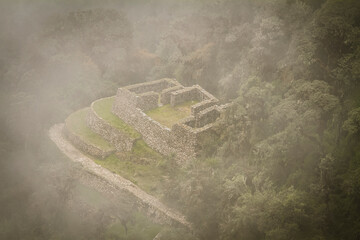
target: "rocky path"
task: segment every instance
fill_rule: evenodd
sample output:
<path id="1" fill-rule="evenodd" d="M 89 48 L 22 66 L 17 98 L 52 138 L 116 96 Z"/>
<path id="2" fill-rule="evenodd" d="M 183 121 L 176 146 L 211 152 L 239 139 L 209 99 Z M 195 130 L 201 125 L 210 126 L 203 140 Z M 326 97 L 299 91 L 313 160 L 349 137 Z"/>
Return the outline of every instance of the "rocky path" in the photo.
<path id="1" fill-rule="evenodd" d="M 191 228 L 190 224 L 186 221 L 185 217 L 176 211 L 167 207 L 156 198 L 148 194 L 135 185 L 130 181 L 98 165 L 92 160 L 77 149 L 63 137 L 62 131 L 64 124 L 56 124 L 49 129 L 49 136 L 53 142 L 57 145 L 60 150 L 73 161 L 80 164 L 84 170 L 94 175 L 94 179 L 89 179 L 90 182 L 96 182 L 96 179 L 100 179 L 103 183 L 104 181 L 110 185 L 111 189 L 121 192 L 125 191 L 131 194 L 137 198 L 141 208 L 145 209 L 150 217 L 156 218 L 156 220 L 167 224 L 176 225 L 180 224 L 189 228 Z M 101 192 L 105 189 L 97 189 Z M 96 184 L 90 184 L 96 187 Z"/>

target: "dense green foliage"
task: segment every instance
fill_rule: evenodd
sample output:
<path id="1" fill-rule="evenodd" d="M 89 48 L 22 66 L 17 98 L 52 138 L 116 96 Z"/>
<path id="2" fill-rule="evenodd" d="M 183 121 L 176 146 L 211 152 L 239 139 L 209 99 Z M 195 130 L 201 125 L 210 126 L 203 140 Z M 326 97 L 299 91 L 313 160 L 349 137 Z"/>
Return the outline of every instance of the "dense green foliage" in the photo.
<path id="1" fill-rule="evenodd" d="M 356 239 L 360 238 L 359 195 L 359 108 L 359 33 L 360 5 L 358 1 L 340 1 L 330 0 L 315 6 L 299 1 L 272 1 L 267 3 L 246 1 L 221 1 L 208 8 L 204 18 L 217 23 L 205 34 L 211 42 L 187 54 L 174 74 L 179 74 L 187 80 L 192 78 L 186 74 L 206 74 L 206 82 L 201 81 L 202 75 L 192 77 L 209 90 L 217 89 L 218 96 L 225 99 L 236 98 L 233 105 L 224 118 L 225 124 L 221 126 L 216 141 L 209 139 L 210 146 L 202 159 L 189 165 L 186 173 L 169 182 L 168 202 L 177 202 L 180 209 L 186 213 L 199 231 L 198 236 L 202 239 Z M 244 12 L 234 10 L 245 8 L 253 15 L 248 17 Z M 204 64 L 195 64 L 199 60 Z M 213 11 L 215 16 L 209 15 Z"/>
<path id="2" fill-rule="evenodd" d="M 67 176 L 59 176 L 59 181 L 46 188 L 41 183 L 47 174 L 37 176 L 37 166 L 49 162 L 56 162 L 63 157 L 44 140 L 46 131 L 54 122 L 62 122 L 71 112 L 88 105 L 97 98 L 113 95 L 117 86 L 165 77 L 175 77 L 185 85 L 199 84 L 225 102 L 234 101 L 217 128 L 216 136 L 209 136 L 201 158 L 187 164 L 181 172 L 173 172 L 166 182 L 164 201 L 184 212 L 193 225 L 195 235 L 200 239 L 360 239 L 360 229 L 360 2 L 355 0 L 280 0 L 158 1 L 129 3 L 125 1 L 122 9 L 112 1 L 108 1 L 108 10 L 88 7 L 84 10 L 82 1 L 74 1 L 73 6 L 64 7 L 55 0 L 49 5 L 36 4 L 27 11 L 15 11 L 20 5 L 1 3 L 0 23 L 5 30 L 0 32 L 1 116 L 0 152 L 2 156 L 1 179 L 1 234 L 7 239 L 76 239 L 105 238 L 105 221 L 98 221 L 98 229 L 83 226 L 97 226 L 93 221 L 74 218 L 74 224 L 65 224 L 73 218 L 61 213 L 67 198 Z M 194 238 L 176 230 L 168 230 L 163 233 L 169 239 L 189 239 Z M 41 208 L 34 203 L 53 199 L 61 199 Z M 36 184 L 28 180 L 36 176 Z M 45 6 L 50 11 L 38 11 Z"/>

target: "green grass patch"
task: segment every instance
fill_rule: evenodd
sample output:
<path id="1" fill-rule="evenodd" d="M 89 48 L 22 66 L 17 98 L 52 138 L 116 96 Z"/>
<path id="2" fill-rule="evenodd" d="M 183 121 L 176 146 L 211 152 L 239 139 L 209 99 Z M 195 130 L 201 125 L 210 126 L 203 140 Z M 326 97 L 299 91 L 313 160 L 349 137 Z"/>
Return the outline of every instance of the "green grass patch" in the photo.
<path id="1" fill-rule="evenodd" d="M 136 141 L 136 142 L 133 147 L 133 149 L 132 151 L 134 156 L 137 157 L 143 158 L 146 157 L 151 159 L 160 160 L 163 158 L 163 155 L 162 155 L 151 148 L 146 144 L 144 140 L 141 139 L 141 140 Z"/>
<path id="2" fill-rule="evenodd" d="M 124 152 L 113 154 L 102 160 L 94 158 L 85 153 L 88 156 L 94 160 L 98 164 L 114 173 L 118 174 L 133 182 L 145 191 L 156 196 L 161 197 L 161 184 L 164 178 L 169 173 L 167 168 L 169 161 L 166 157 L 155 151 L 151 148 L 141 139 L 135 142 L 132 152 Z M 113 148 L 107 141 L 87 127 L 86 122 L 86 116 L 89 111 L 89 107 L 78 111 L 70 115 L 66 120 L 67 125 L 70 130 L 80 137 L 86 142 L 105 150 L 112 150 Z"/>
<path id="3" fill-rule="evenodd" d="M 135 144 L 132 152 L 128 152 L 113 154 L 103 160 L 94 159 L 95 162 L 105 168 L 131 181 L 145 191 L 151 194 L 156 196 L 161 197 L 161 184 L 163 181 L 164 176 L 168 176 L 168 171 L 166 168 L 166 164 L 168 160 L 162 155 L 152 149 L 142 140 L 138 140 Z"/>
<path id="4" fill-rule="evenodd" d="M 173 107 L 169 104 L 163 106 L 158 108 L 156 108 L 146 112 L 146 114 L 156 121 L 170 128 L 176 123 L 185 118 L 191 115 L 191 106 L 197 103 L 197 101 L 188 101 L 181 104 L 174 107 Z"/>
<path id="5" fill-rule="evenodd" d="M 97 114 L 111 125 L 116 128 L 125 133 L 129 136 L 134 138 L 138 138 L 141 137 L 140 133 L 139 133 L 133 128 L 127 124 L 122 120 L 118 117 L 112 113 L 112 108 L 115 98 L 115 96 L 107 98 L 106 98 L 96 101 L 93 106 L 95 111 Z"/>
<path id="6" fill-rule="evenodd" d="M 156 196 L 160 196 L 160 186 L 163 179 L 164 174 L 167 174 L 157 165 L 162 161 L 152 159 L 138 158 L 132 154 L 125 154 L 122 156 L 118 156 L 113 154 L 103 160 L 99 160 L 95 159 L 94 161 L 98 164 L 107 169 L 131 181 L 145 191 Z"/>
<path id="7" fill-rule="evenodd" d="M 164 178 L 168 178 L 170 173 L 174 173 L 178 169 L 170 166 L 174 160 L 168 158 L 153 150 L 142 140 L 138 140 L 134 145 L 132 152 L 125 152 L 111 155 L 103 160 L 94 159 L 95 162 L 105 168 L 131 181 L 145 191 L 157 197 L 162 198 L 162 185 Z"/>
<path id="8" fill-rule="evenodd" d="M 84 108 L 73 113 L 66 119 L 66 123 L 68 130 L 72 132 L 76 135 L 78 136 L 85 142 L 100 148 L 105 151 L 111 150 L 114 149 L 113 146 L 104 139 L 99 135 L 93 132 L 92 131 L 86 124 L 86 117 L 90 109 L 91 108 Z"/>

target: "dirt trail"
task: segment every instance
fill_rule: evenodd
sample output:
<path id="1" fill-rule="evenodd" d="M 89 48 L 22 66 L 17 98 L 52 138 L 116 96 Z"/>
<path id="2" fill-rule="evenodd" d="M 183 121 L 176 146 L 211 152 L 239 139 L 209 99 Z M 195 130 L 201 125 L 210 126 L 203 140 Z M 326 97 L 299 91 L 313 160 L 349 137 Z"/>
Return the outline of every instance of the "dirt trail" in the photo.
<path id="1" fill-rule="evenodd" d="M 49 136 L 53 142 L 57 145 L 60 150 L 73 161 L 81 164 L 84 169 L 85 170 L 93 174 L 94 174 L 94 178 L 100 178 L 105 181 L 120 192 L 125 190 L 140 200 L 142 205 L 145 205 L 148 212 L 148 215 L 150 210 L 150 215 L 159 218 L 164 219 L 163 221 L 170 224 L 177 223 L 187 227 L 191 228 L 190 223 L 186 221 L 185 217 L 176 211 L 167 207 L 156 198 L 143 191 L 139 187 L 135 185 L 130 181 L 118 175 L 113 173 L 106 169 L 98 165 L 92 160 L 77 149 L 69 142 L 63 137 L 62 131 L 64 124 L 56 124 L 50 128 L 49 132 Z"/>

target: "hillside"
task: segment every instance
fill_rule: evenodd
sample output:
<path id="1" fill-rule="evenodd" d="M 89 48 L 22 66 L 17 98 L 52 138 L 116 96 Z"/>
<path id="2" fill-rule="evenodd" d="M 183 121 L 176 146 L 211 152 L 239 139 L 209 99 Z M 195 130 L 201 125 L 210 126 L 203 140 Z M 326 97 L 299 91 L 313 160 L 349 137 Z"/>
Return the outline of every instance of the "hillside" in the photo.
<path id="1" fill-rule="evenodd" d="M 170 207 L 184 214 L 193 227 L 193 232 L 177 228 L 162 227 L 161 239 L 247 240 L 270 239 L 360 239 L 360 90 L 360 2 L 356 0 L 278 0 L 266 1 L 238 0 L 200 1 L 196 0 L 120 1 L 111 0 L 104 2 L 75 0 L 68 3 L 56 0 L 31 2 L 21 0 L 0 2 L 0 107 L 0 151 L 1 155 L 0 178 L 0 239 L 115 239 L 119 237 L 145 239 L 161 228 L 134 212 L 133 218 L 127 201 L 110 200 L 108 196 L 79 182 L 78 165 L 71 162 L 48 138 L 48 130 L 55 124 L 66 122 L 69 136 L 99 165 L 126 178 Z M 157 91 L 135 92 L 141 100 L 142 113 L 125 107 L 112 112 L 118 89 L 129 85 L 150 83 L 163 78 L 176 79 L 183 87 L 179 94 L 192 91 L 191 86 L 200 86 L 219 101 L 202 103 L 202 99 L 191 99 L 182 106 L 170 103 L 165 92 L 162 99 Z M 211 134 L 197 135 L 198 130 L 191 131 L 177 139 L 168 132 L 181 124 L 185 129 L 204 129 L 211 122 Z M 157 119 L 147 122 L 151 127 L 129 124 L 134 113 L 143 119 Z M 120 219 L 131 225 L 131 235 L 126 233 Z M 147 130 L 151 134 L 155 128 L 165 135 L 143 134 Z M 140 235 L 148 225 L 150 235 Z M 94 123 L 91 129 L 86 121 Z M 117 228 L 123 235 L 116 235 Z M 177 155 L 170 154 L 175 148 Z"/>

